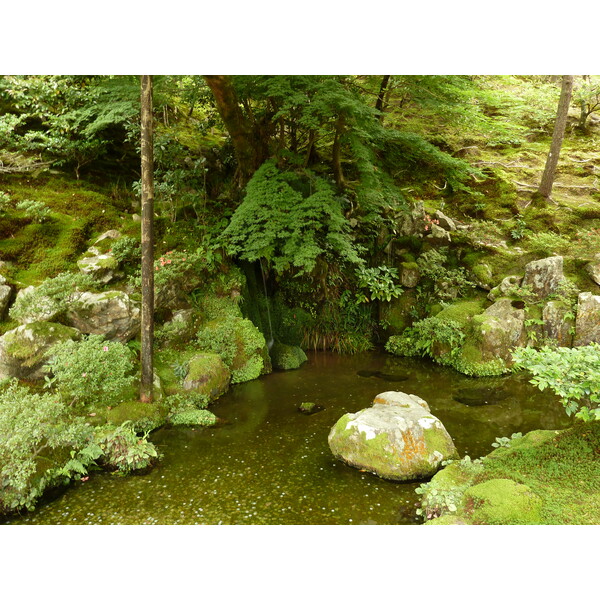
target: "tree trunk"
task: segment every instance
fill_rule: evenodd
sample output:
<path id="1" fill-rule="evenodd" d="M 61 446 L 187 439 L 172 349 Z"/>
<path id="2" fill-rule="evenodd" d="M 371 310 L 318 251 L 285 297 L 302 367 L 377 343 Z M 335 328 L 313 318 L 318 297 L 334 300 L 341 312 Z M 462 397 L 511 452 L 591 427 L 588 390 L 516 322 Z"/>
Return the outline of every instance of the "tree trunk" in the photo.
<path id="1" fill-rule="evenodd" d="M 385 97 L 390 78 L 390 75 L 384 75 L 381 83 L 379 92 L 375 106 L 375 109 L 380 112 L 378 118 L 380 122 L 383 122 L 384 114 L 383 115 Z"/>
<path id="2" fill-rule="evenodd" d="M 204 79 L 211 90 L 215 99 L 217 109 L 232 139 L 238 165 L 237 175 L 238 187 L 243 188 L 263 161 L 260 150 L 261 140 L 257 140 L 254 134 L 251 121 L 245 117 L 240 105 L 239 100 L 230 76 L 218 75 L 209 76 L 205 75 Z"/>
<path id="3" fill-rule="evenodd" d="M 561 92 L 550 150 L 547 159 L 544 171 L 537 194 L 549 200 L 551 193 L 553 184 L 567 121 L 568 113 L 573 87 L 573 75 L 564 75 L 562 78 L 562 85 Z"/>
<path id="4" fill-rule="evenodd" d="M 142 186 L 141 209 L 142 295 L 141 318 L 141 363 L 142 371 L 141 375 L 140 398 L 141 402 L 153 402 L 153 345 L 154 323 L 154 263 L 153 250 L 154 246 L 153 223 L 154 200 L 153 179 L 153 133 L 152 110 L 152 76 L 141 76 L 141 170 Z"/>

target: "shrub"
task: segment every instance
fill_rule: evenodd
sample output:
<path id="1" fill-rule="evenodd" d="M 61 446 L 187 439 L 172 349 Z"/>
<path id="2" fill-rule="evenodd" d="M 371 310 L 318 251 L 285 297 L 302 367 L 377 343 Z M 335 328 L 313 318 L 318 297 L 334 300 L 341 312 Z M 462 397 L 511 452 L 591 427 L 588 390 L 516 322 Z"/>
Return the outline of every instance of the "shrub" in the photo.
<path id="1" fill-rule="evenodd" d="M 538 350 L 531 348 L 518 348 L 513 354 L 516 369 L 526 369 L 535 376 L 529 381 L 541 390 L 549 389 L 558 395 L 566 413 L 584 421 L 600 420 L 600 348 L 598 344 L 593 343 L 587 346 L 572 348 L 561 347 L 557 348 L 545 347 Z"/>
<path id="2" fill-rule="evenodd" d="M 366 288 L 369 293 L 369 298 L 364 297 L 364 301 L 372 300 L 391 301 L 392 298 L 397 298 L 402 294 L 403 290 L 394 280 L 398 278 L 398 274 L 397 269 L 385 266 L 379 266 L 370 268 L 360 267 L 357 271 L 358 282 L 360 288 Z"/>
<path id="3" fill-rule="evenodd" d="M 285 173 L 278 170 L 274 161 L 269 160 L 258 169 L 248 184 L 245 198 L 234 214 L 229 225 L 222 234 L 221 240 L 229 254 L 251 262 L 262 259 L 269 261 L 276 272 L 281 273 L 292 269 L 307 275 L 316 267 L 318 257 L 330 262 L 338 261 L 359 264 L 361 260 L 358 255 L 360 248 L 355 245 L 350 235 L 350 226 L 343 213 L 341 199 L 335 195 L 333 187 L 323 179 L 314 175 L 302 177 L 294 173 Z"/>
<path id="4" fill-rule="evenodd" d="M 137 265 L 141 260 L 141 250 L 140 241 L 134 237 L 126 236 L 122 236 L 113 242 L 110 251 L 112 255 L 119 265 Z"/>
<path id="5" fill-rule="evenodd" d="M 53 374 L 53 379 L 47 378 L 48 383 L 56 386 L 59 392 L 70 398 L 74 402 L 85 404 L 111 405 L 125 389 L 133 383 L 134 377 L 130 374 L 133 368 L 131 351 L 122 343 L 104 340 L 103 336 L 91 334 L 78 341 L 69 340 L 57 344 L 49 350 L 50 358 L 46 369 Z"/>
<path id="6" fill-rule="evenodd" d="M 28 293 L 19 295 L 9 312 L 10 318 L 21 322 L 37 320 L 41 314 L 50 315 L 52 319 L 56 319 L 66 312 L 73 300 L 74 294 L 81 290 L 87 290 L 92 289 L 97 285 L 89 274 L 77 273 L 61 273 L 55 277 L 44 281 L 40 286 L 36 287 Z"/>
<path id="7" fill-rule="evenodd" d="M 91 427 L 80 419 L 71 417 L 66 407 L 55 394 L 45 394 L 30 393 L 28 389 L 18 384 L 17 380 L 13 380 L 0 391 L 0 512 L 8 512 L 24 507 L 31 510 L 46 487 L 57 480 L 77 473 L 84 474 L 87 467 L 98 455 L 90 445 Z"/>
<path id="8" fill-rule="evenodd" d="M 102 451 L 102 455 L 99 462 L 105 467 L 115 469 L 123 475 L 128 474 L 134 471 L 144 469 L 152 465 L 159 457 L 157 449 L 147 438 L 147 434 L 138 437 L 130 422 L 126 422 L 117 427 L 108 425 L 97 429 L 95 436 L 96 442 Z"/>
<path id="9" fill-rule="evenodd" d="M 12 208 L 12 201 L 10 197 L 6 192 L 0 191 L 0 214 L 3 215 L 11 208 Z"/>
<path id="10" fill-rule="evenodd" d="M 400 356 L 415 356 L 435 358 L 434 348 L 438 346 L 450 348 L 449 356 L 454 357 L 460 350 L 465 339 L 465 335 L 459 323 L 448 319 L 442 320 L 435 317 L 430 317 L 414 323 L 412 327 L 404 330 L 401 335 L 390 337 L 386 345 L 387 351 Z"/>

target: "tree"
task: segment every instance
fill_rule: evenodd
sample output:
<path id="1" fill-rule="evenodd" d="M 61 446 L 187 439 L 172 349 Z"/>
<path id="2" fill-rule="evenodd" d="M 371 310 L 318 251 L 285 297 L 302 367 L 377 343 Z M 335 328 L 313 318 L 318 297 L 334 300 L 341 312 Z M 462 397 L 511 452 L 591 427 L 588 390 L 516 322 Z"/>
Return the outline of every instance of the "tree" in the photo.
<path id="1" fill-rule="evenodd" d="M 144 75 L 141 79 L 141 175 L 142 179 L 141 210 L 141 244 L 142 258 L 141 262 L 142 274 L 141 341 L 141 377 L 140 398 L 141 402 L 152 402 L 153 396 L 153 345 L 154 323 L 154 267 L 153 250 L 154 246 L 153 223 L 154 198 L 153 181 L 153 134 L 152 111 L 152 93 L 153 87 L 152 76 Z"/>
<path id="2" fill-rule="evenodd" d="M 577 88 L 574 93 L 575 102 L 580 106 L 580 114 L 578 124 L 578 128 L 585 133 L 587 132 L 587 120 L 589 115 L 600 110 L 600 84 L 597 77 L 593 78 L 590 76 L 584 76 L 582 85 Z"/>
<path id="3" fill-rule="evenodd" d="M 563 139 L 567 121 L 568 113 L 573 87 L 573 75 L 563 75 L 561 91 L 550 150 L 546 162 L 540 185 L 536 194 L 546 199 L 550 198 Z"/>

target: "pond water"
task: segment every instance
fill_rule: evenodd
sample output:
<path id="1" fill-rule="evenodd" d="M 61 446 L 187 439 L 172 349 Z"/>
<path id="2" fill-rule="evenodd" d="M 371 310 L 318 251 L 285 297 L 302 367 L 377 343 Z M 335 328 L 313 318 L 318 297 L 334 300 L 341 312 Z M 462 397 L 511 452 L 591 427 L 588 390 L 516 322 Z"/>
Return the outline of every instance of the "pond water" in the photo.
<path id="1" fill-rule="evenodd" d="M 121 477 L 106 473 L 94 473 L 87 482 L 76 482 L 57 498 L 42 504 L 33 512 L 8 521 L 14 524 L 415 524 L 419 522 L 414 514 L 418 482 L 394 483 L 347 466 L 333 458 L 326 441 L 329 430 L 343 414 L 369 407 L 377 394 L 391 389 L 417 394 L 429 403 L 432 413 L 440 418 L 453 438 L 461 456 L 467 454 L 474 458 L 488 453 L 495 438 L 534 429 L 558 429 L 569 425 L 563 409 L 552 395 L 540 393 L 527 383 L 527 376 L 472 379 L 426 361 L 399 358 L 376 352 L 347 356 L 310 352 L 309 361 L 298 370 L 277 373 L 234 387 L 210 408 L 223 421 L 214 428 L 166 428 L 150 435 L 165 457 L 152 471 L 144 475 Z M 305 401 L 314 401 L 324 409 L 309 416 L 297 409 Z"/>

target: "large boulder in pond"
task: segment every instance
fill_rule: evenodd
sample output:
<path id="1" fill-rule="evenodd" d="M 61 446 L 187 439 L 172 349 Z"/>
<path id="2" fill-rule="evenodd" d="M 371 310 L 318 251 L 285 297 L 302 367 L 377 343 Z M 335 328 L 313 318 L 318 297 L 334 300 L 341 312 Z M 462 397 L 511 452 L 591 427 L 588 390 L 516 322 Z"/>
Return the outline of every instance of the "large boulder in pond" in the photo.
<path id="1" fill-rule="evenodd" d="M 139 303 L 135 301 L 127 294 L 121 291 L 109 291 L 100 293 L 84 292 L 76 294 L 66 316 L 67 323 L 83 333 L 104 335 L 106 339 L 126 342 L 135 336 L 140 330 L 141 315 Z"/>
<path id="2" fill-rule="evenodd" d="M 573 343 L 574 346 L 580 346 L 587 345 L 593 342 L 600 343 L 600 296 L 594 295 L 590 292 L 579 293 L 576 321 L 575 337 Z"/>
<path id="3" fill-rule="evenodd" d="M 5 333 L 0 339 L 0 379 L 11 377 L 28 380 L 34 380 L 43 379 L 44 375 L 43 367 L 48 361 L 47 351 L 56 343 L 79 337 L 79 333 L 76 329 L 56 323 L 42 322 L 35 322 L 28 324 L 22 325 Z"/>
<path id="4" fill-rule="evenodd" d="M 442 461 L 458 457 L 457 452 L 452 439 L 439 419 L 432 415 L 426 402 L 417 396 L 398 392 L 389 391 L 378 395 L 374 401 L 372 407 L 344 415 L 331 429 L 328 439 L 330 448 L 335 457 L 351 466 L 374 473 L 380 477 L 391 480 L 402 481 L 428 478 L 438 471 Z"/>
<path id="5" fill-rule="evenodd" d="M 196 354 L 190 361 L 187 375 L 184 380 L 183 387 L 186 390 L 191 390 L 207 396 L 212 399 L 216 399 L 228 390 L 231 377 L 231 372 L 218 354 L 210 353 Z"/>
<path id="6" fill-rule="evenodd" d="M 280 370 L 289 370 L 299 368 L 303 363 L 307 361 L 307 357 L 304 351 L 298 346 L 289 345 L 278 342 L 274 342 L 270 350 L 270 355 L 273 368 Z"/>

